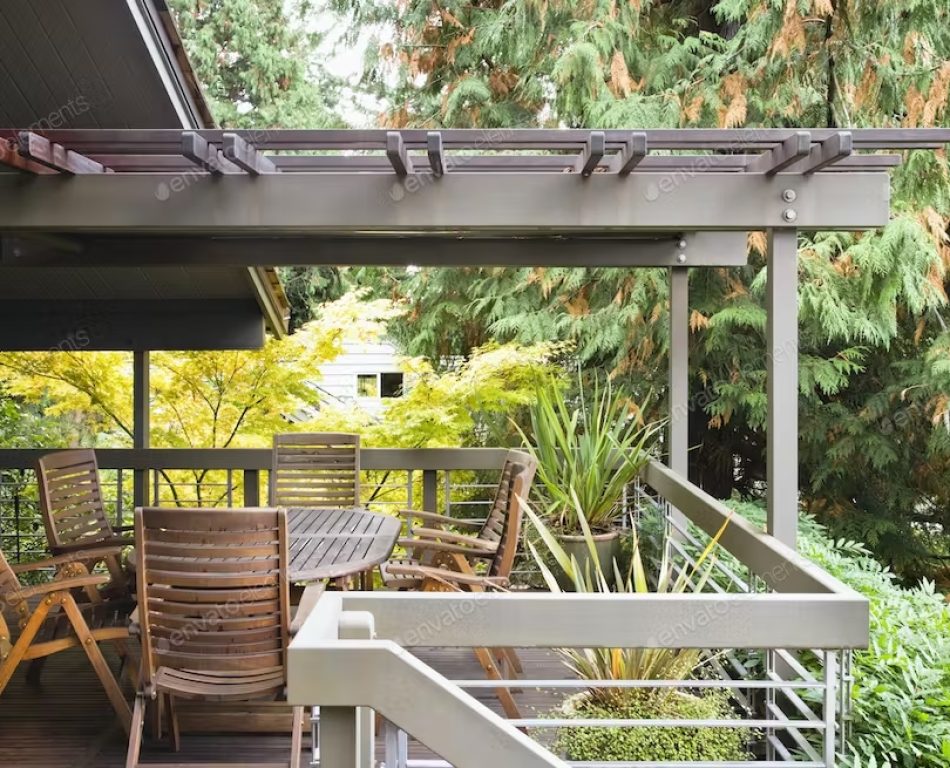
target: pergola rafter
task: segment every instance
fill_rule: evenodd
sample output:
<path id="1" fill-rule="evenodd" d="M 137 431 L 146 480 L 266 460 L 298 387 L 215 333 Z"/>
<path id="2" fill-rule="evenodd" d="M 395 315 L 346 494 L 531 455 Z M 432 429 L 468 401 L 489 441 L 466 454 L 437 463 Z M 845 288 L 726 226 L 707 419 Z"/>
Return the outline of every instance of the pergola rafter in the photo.
<path id="1" fill-rule="evenodd" d="M 879 171 L 899 163 L 899 156 L 866 153 L 940 148 L 947 140 L 945 130 L 875 129 L 795 131 L 783 129 L 602 131 L 509 129 L 428 131 L 356 130 L 80 130 L 32 131 L 28 134 L 85 157 L 83 162 L 98 163 L 126 173 L 197 169 L 207 173 L 343 172 L 417 174 L 506 172 L 595 173 L 630 174 L 634 169 L 662 172 L 681 170 L 699 173 L 722 171 L 772 174 L 790 171 L 807 174 L 825 171 Z M 14 131 L 0 132 L 15 144 L 24 144 Z M 68 172 L 99 172 L 94 165 Z"/>

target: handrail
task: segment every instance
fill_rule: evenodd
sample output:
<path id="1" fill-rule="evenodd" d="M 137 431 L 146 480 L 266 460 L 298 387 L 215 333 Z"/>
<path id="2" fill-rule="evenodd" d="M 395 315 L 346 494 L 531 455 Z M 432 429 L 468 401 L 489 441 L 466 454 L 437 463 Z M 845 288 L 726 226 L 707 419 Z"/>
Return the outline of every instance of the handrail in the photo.
<path id="1" fill-rule="evenodd" d="M 321 709 L 369 707 L 417 739 L 456 768 L 567 768 L 567 764 L 452 682 L 391 640 L 374 639 L 373 617 L 367 613 L 345 611 L 339 594 L 324 593 L 291 644 L 288 656 L 288 701 L 305 706 L 320 703 Z"/>
<path id="2" fill-rule="evenodd" d="M 719 540 L 720 545 L 737 557 L 771 588 L 781 592 L 834 593 L 859 597 L 858 593 L 818 567 L 774 537 L 767 534 L 724 504 L 659 462 L 651 461 L 641 474 L 641 479 L 710 536 L 714 536 L 725 525 Z"/>

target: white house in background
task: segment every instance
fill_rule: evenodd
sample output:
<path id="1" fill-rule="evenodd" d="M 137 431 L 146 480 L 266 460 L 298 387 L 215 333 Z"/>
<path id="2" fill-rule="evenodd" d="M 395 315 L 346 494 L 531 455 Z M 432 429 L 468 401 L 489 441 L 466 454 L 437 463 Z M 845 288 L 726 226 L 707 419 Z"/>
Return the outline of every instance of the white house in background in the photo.
<path id="1" fill-rule="evenodd" d="M 343 344 L 344 352 L 319 368 L 319 378 L 312 382 L 323 398 L 344 403 L 355 403 L 371 413 L 377 413 L 381 411 L 386 399 L 402 396 L 405 375 L 399 370 L 397 353 L 392 345 L 385 343 L 368 343 L 348 342 Z"/>

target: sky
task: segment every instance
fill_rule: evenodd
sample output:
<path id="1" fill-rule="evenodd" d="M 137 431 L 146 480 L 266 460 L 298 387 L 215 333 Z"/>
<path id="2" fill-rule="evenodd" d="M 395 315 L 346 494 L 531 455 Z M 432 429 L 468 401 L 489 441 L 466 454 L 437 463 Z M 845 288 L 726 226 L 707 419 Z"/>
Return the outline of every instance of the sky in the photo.
<path id="1" fill-rule="evenodd" d="M 362 72 L 365 53 L 374 35 L 378 30 L 368 29 L 363 31 L 355 44 L 341 40 L 348 30 L 335 15 L 325 11 L 321 12 L 314 10 L 308 20 L 308 25 L 311 30 L 325 36 L 319 52 L 323 64 L 329 73 L 340 78 L 351 87 L 344 89 L 344 94 L 340 104 L 342 116 L 353 127 L 374 127 L 376 117 L 382 108 L 381 102 L 364 94 L 356 95 L 351 88 L 358 82 Z"/>

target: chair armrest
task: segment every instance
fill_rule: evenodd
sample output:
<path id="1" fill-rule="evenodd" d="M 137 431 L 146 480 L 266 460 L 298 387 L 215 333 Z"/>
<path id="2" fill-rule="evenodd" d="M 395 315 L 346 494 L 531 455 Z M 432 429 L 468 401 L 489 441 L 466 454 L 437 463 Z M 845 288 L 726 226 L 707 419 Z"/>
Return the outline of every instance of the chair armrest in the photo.
<path id="1" fill-rule="evenodd" d="M 506 589 L 510 581 L 504 577 L 495 577 L 466 574 L 446 568 L 411 564 L 393 564 L 386 567 L 387 571 L 393 575 L 423 578 L 428 578 L 442 582 L 446 582 L 451 585 L 478 586 L 487 588 Z"/>
<path id="2" fill-rule="evenodd" d="M 398 516 L 409 520 L 418 519 L 426 523 L 436 523 L 474 530 L 479 530 L 484 522 L 480 520 L 462 519 L 430 512 L 411 510 L 402 510 L 396 513 Z"/>
<path id="3" fill-rule="evenodd" d="M 76 542 L 68 544 L 59 545 L 55 548 L 56 554 L 75 553 L 82 553 L 84 559 L 87 553 L 105 547 L 121 548 L 134 546 L 134 539 L 129 537 L 114 536 L 89 542 Z"/>
<path id="4" fill-rule="evenodd" d="M 116 546 L 103 546 L 58 555 L 41 560 L 26 563 L 11 565 L 12 571 L 16 574 L 24 573 L 58 566 L 66 564 L 79 563 L 83 561 L 104 559 L 110 556 L 117 556 L 121 554 L 123 548 Z"/>
<path id="5" fill-rule="evenodd" d="M 496 551 L 499 543 L 483 539 L 479 539 L 467 534 L 462 534 L 446 531 L 440 529 L 422 528 L 412 530 L 413 535 L 423 539 L 434 540 L 438 540 L 449 543 L 453 543 L 471 547 L 476 549 Z"/>
<path id="6" fill-rule="evenodd" d="M 426 539 L 408 538 L 400 538 L 397 542 L 399 546 L 403 547 L 408 550 L 423 550 L 462 555 L 466 557 L 491 558 L 496 555 L 496 548 L 479 548 L 453 543 Z"/>
<path id="7" fill-rule="evenodd" d="M 325 590 L 325 585 L 322 583 L 312 583 L 305 587 L 292 622 L 290 628 L 290 633 L 292 637 L 297 634 L 312 611 Z"/>
<path id="8" fill-rule="evenodd" d="M 102 585 L 110 582 L 110 577 L 106 575 L 86 575 L 82 576 L 61 579 L 21 589 L 9 595 L 9 601 L 18 601 L 28 599 L 35 596 L 85 587 Z"/>

